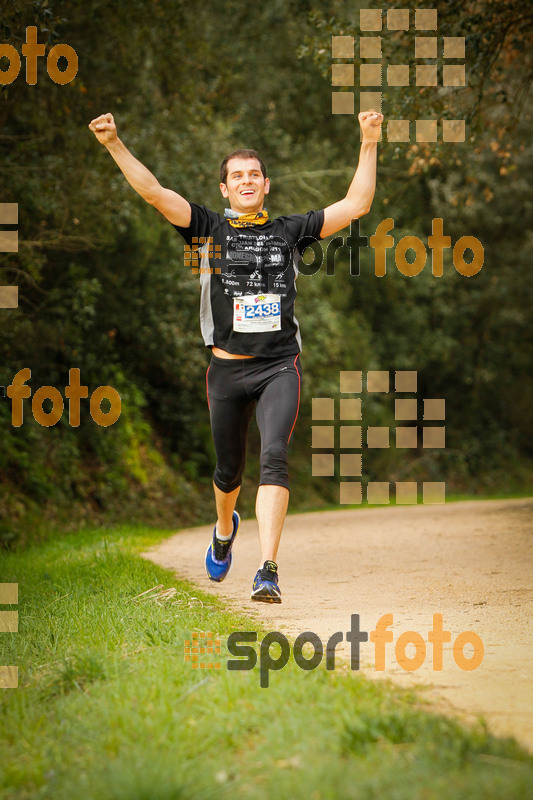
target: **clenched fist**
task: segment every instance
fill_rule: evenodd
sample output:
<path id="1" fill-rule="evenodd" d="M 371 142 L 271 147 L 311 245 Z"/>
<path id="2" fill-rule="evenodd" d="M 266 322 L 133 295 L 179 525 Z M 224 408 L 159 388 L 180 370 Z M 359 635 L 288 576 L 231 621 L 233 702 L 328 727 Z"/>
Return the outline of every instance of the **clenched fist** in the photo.
<path id="1" fill-rule="evenodd" d="M 371 108 L 370 110 L 359 113 L 358 118 L 361 129 L 364 142 L 376 142 L 381 140 L 381 126 L 383 119 L 383 115 Z"/>
<path id="2" fill-rule="evenodd" d="M 91 121 L 88 126 L 89 128 L 95 135 L 100 144 L 107 145 L 111 143 L 117 139 L 117 128 L 111 113 L 107 113 L 99 116 Z"/>

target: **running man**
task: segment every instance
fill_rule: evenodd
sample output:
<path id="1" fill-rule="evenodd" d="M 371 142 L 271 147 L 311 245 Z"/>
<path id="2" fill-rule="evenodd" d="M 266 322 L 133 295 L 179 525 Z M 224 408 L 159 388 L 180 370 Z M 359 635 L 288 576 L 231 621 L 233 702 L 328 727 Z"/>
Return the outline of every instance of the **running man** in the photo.
<path id="1" fill-rule="evenodd" d="M 270 219 L 263 202 L 271 187 L 263 161 L 254 150 L 239 149 L 226 156 L 221 166 L 220 191 L 229 204 L 224 215 L 190 202 L 177 193 L 160 185 L 156 177 L 131 154 L 118 136 L 113 116 L 109 113 L 94 118 L 88 126 L 100 143 L 105 146 L 135 191 L 164 215 L 192 248 L 200 250 L 201 276 L 200 322 L 205 345 L 211 349 L 211 360 L 207 373 L 207 396 L 217 462 L 213 478 L 217 520 L 204 562 L 208 578 L 218 582 L 227 577 L 232 565 L 232 549 L 241 521 L 235 508 L 244 469 L 248 428 L 254 409 L 261 436 L 260 475 L 256 507 L 262 561 L 253 582 L 251 600 L 281 604 L 276 557 L 289 500 L 287 450 L 299 409 L 301 373 L 300 360 L 301 338 L 294 310 L 298 264 L 307 245 L 335 233 L 370 211 L 376 184 L 377 143 L 381 137 L 382 115 L 372 110 L 359 113 L 362 140 L 358 166 L 345 198 L 321 210 Z"/>

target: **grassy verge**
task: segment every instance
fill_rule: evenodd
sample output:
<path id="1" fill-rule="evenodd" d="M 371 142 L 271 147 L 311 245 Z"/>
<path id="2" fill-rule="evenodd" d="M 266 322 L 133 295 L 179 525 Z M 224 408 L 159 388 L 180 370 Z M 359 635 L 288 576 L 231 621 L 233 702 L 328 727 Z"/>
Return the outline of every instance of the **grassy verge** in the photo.
<path id="1" fill-rule="evenodd" d="M 20 688 L 0 691 L 0 799 L 173 800 L 180 798 L 340 798 L 435 799 L 528 798 L 533 790 L 533 760 L 511 740 L 494 739 L 482 725 L 468 730 L 452 720 L 425 712 L 419 698 L 386 683 L 370 681 L 346 669 L 302 671 L 291 660 L 285 669 L 271 674 L 269 689 L 259 689 L 259 671 L 227 671 L 225 641 L 232 630 L 257 630 L 259 639 L 264 635 L 255 621 L 227 612 L 215 600 L 178 581 L 170 573 L 138 557 L 138 552 L 165 536 L 160 530 L 122 528 L 83 531 L 2 558 L 1 581 L 19 583 L 19 633 L 0 635 L 0 664 L 18 664 Z M 220 659 L 221 670 L 196 670 L 184 661 L 184 641 L 196 630 L 218 633 L 223 646 Z M 159 584 L 175 593 L 139 595 Z"/>

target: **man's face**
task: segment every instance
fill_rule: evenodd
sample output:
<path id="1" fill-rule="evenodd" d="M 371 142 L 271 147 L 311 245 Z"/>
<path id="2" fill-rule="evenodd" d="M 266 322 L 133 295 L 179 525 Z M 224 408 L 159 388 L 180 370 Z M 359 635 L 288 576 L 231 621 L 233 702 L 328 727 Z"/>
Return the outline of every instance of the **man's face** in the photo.
<path id="1" fill-rule="evenodd" d="M 269 179 L 263 177 L 259 161 L 254 158 L 235 158 L 228 160 L 226 184 L 220 183 L 220 189 L 223 197 L 228 198 L 231 208 L 239 213 L 254 213 L 263 210 L 264 197 L 269 191 L 270 186 Z"/>

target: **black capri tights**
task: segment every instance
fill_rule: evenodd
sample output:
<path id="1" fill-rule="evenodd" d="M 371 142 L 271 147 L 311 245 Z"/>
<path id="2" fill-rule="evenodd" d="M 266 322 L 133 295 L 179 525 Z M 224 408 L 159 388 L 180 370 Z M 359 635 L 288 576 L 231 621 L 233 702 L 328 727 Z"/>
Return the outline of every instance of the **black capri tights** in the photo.
<path id="1" fill-rule="evenodd" d="M 248 430 L 254 407 L 261 437 L 260 484 L 273 484 L 289 488 L 287 460 L 287 449 L 299 410 L 301 375 L 299 356 L 277 358 L 221 359 L 213 355 L 206 376 L 207 390 L 212 432 L 217 460 L 213 483 L 222 491 L 228 493 L 240 486 L 245 465 Z"/>

